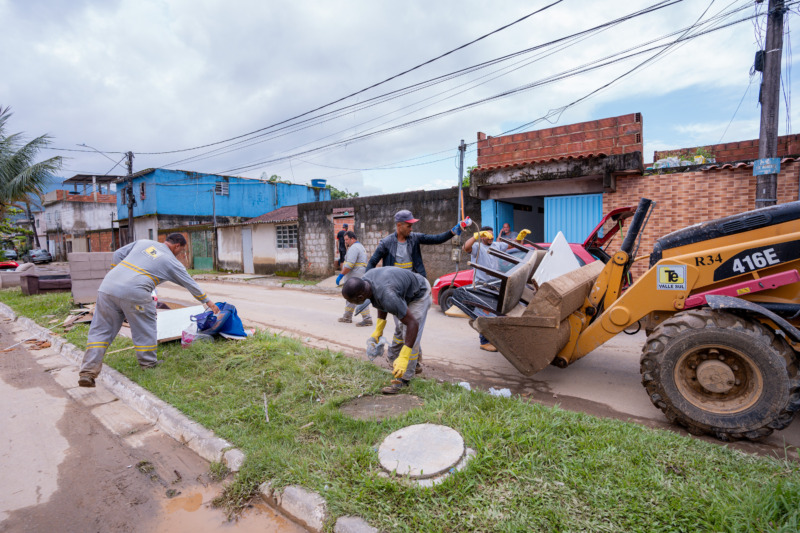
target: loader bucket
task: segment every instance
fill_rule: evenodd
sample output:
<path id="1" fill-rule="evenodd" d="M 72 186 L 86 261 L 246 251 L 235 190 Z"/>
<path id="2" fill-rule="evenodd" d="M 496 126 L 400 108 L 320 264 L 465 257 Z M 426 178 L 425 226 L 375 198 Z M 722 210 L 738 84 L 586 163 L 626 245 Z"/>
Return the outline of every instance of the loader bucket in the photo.
<path id="1" fill-rule="evenodd" d="M 528 306 L 519 305 L 505 316 L 489 317 L 478 317 L 470 322 L 471 326 L 486 337 L 523 375 L 530 376 L 547 367 L 569 340 L 570 328 L 567 317 L 583 305 L 604 265 L 601 261 L 596 261 L 542 284 L 531 300 Z"/>

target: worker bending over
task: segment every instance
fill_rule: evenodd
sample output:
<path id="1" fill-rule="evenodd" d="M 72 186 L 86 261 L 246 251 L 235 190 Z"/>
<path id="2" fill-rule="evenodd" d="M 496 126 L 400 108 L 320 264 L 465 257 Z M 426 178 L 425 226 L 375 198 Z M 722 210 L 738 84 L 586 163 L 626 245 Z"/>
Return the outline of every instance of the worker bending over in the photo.
<path id="1" fill-rule="evenodd" d="M 168 235 L 164 244 L 149 240 L 139 240 L 114 251 L 112 269 L 104 278 L 99 288 L 78 383 L 81 387 L 94 387 L 96 378 L 100 373 L 105 352 L 118 333 L 124 320 L 129 323 L 137 359 L 142 368 L 153 368 L 158 364 L 156 351 L 157 345 L 156 305 L 151 294 L 156 286 L 167 280 L 185 287 L 198 301 L 204 304 L 216 314 L 220 311 L 190 276 L 184 267 L 176 257 L 186 246 L 186 240 L 179 232 Z"/>
<path id="2" fill-rule="evenodd" d="M 360 304 L 369 299 L 377 311 L 378 319 L 372 338 L 378 343 L 386 324 L 387 314 L 392 314 L 401 324 L 400 332 L 402 339 L 402 346 L 397 354 L 390 350 L 388 356 L 389 362 L 392 363 L 394 379 L 390 385 L 382 389 L 383 394 L 397 394 L 414 377 L 420 351 L 420 343 L 428 310 L 432 303 L 430 283 L 423 277 L 410 271 L 394 267 L 384 267 L 368 271 L 362 278 L 352 278 L 343 285 L 342 293 L 345 299 L 354 304 Z"/>

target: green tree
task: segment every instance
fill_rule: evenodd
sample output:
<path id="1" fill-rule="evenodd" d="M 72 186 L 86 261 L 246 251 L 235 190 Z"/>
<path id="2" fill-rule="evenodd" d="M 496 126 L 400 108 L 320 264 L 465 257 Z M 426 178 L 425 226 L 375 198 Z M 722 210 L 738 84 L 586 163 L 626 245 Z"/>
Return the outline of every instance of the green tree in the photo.
<path id="1" fill-rule="evenodd" d="M 0 218 L 5 218 L 8 211 L 15 203 L 25 202 L 29 194 L 42 194 L 44 188 L 55 172 L 62 167 L 62 157 L 58 156 L 36 162 L 38 152 L 50 144 L 50 137 L 45 134 L 25 143 L 22 133 L 7 134 L 6 127 L 12 114 L 9 107 L 0 107 Z"/>
<path id="2" fill-rule="evenodd" d="M 331 185 L 326 185 L 326 189 L 330 190 L 331 194 L 331 199 L 355 198 L 359 196 L 359 192 L 351 193 L 346 190 L 341 190 Z"/>

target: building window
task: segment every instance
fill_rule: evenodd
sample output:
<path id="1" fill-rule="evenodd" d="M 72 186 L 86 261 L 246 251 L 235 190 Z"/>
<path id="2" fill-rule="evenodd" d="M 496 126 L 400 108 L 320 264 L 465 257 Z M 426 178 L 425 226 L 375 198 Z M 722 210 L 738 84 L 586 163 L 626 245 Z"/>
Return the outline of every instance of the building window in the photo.
<path id="1" fill-rule="evenodd" d="M 148 236 L 149 240 L 154 240 L 154 232 L 152 228 L 151 228 L 149 229 L 148 230 Z"/>
<path id="2" fill-rule="evenodd" d="M 215 194 L 225 196 L 229 195 L 229 183 L 226 181 L 220 181 L 215 183 Z"/>
<path id="3" fill-rule="evenodd" d="M 146 185 L 143 181 L 140 185 L 140 199 L 142 200 L 146 199 Z"/>
<path id="4" fill-rule="evenodd" d="M 293 249 L 297 248 L 298 226 L 296 225 L 288 225 L 282 226 L 280 225 L 276 227 L 277 233 L 277 245 L 278 249 Z"/>

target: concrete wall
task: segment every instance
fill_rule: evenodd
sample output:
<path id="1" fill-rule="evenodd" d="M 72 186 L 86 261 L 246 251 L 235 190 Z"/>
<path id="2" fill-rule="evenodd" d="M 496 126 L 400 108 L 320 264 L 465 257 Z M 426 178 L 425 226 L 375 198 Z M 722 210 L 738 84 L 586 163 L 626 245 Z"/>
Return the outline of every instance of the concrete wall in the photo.
<path id="1" fill-rule="evenodd" d="M 45 218 L 48 231 L 52 232 L 60 226 L 62 232 L 79 235 L 89 231 L 110 228 L 112 217 L 116 211 L 114 203 L 66 201 L 59 201 L 45 206 Z"/>
<path id="2" fill-rule="evenodd" d="M 243 269 L 241 226 L 232 226 L 234 227 L 217 228 L 217 240 L 218 268 L 221 270 L 228 270 L 241 272 Z"/>
<path id="3" fill-rule="evenodd" d="M 300 274 L 306 277 L 322 277 L 334 274 L 334 264 L 335 236 L 333 218 L 333 208 L 352 207 L 354 211 L 354 231 L 370 255 L 374 252 L 380 239 L 393 232 L 395 227 L 393 217 L 396 212 L 402 209 L 408 209 L 421 221 L 414 225 L 415 231 L 426 233 L 440 233 L 449 229 L 456 223 L 457 203 L 457 188 L 430 191 L 421 191 L 319 202 L 298 205 L 299 229 L 299 252 Z M 462 236 L 441 245 L 423 246 L 422 251 L 428 277 L 432 281 L 437 277 L 456 270 L 456 265 L 450 256 L 455 242 L 459 245 L 467 239 Z M 480 224 L 480 201 L 469 196 L 464 190 L 465 212 Z M 467 257 L 463 254 L 459 268 L 466 268 Z"/>
<path id="4" fill-rule="evenodd" d="M 277 249 L 277 225 L 291 225 L 295 223 L 287 223 L 285 224 L 251 224 L 253 248 L 253 258 L 255 274 L 298 273 L 298 258 L 297 249 Z M 243 272 L 242 226 L 217 228 L 219 269 Z"/>
<path id="5" fill-rule="evenodd" d="M 655 240 L 673 231 L 698 223 L 755 209 L 756 177 L 752 176 L 753 166 L 744 164 L 733 167 L 664 174 L 653 173 L 641 176 L 618 177 L 616 192 L 603 194 L 603 212 L 627 205 L 636 205 L 642 196 L 658 202 L 645 230 L 638 255 L 651 254 Z M 778 203 L 784 203 L 798 200 L 798 174 L 800 170 L 800 161 L 793 160 L 782 163 L 778 181 Z M 648 268 L 648 258 L 635 263 L 632 270 L 635 276 L 643 274 Z M 621 240 L 616 237 L 610 249 L 617 250 Z"/>
<path id="6" fill-rule="evenodd" d="M 299 273 L 297 248 L 291 249 L 277 249 L 277 226 L 292 225 L 296 223 L 285 223 L 281 224 L 252 224 L 253 238 L 253 245 L 254 269 L 256 274 L 291 273 Z"/>

